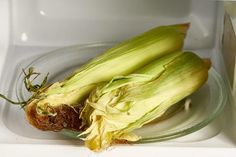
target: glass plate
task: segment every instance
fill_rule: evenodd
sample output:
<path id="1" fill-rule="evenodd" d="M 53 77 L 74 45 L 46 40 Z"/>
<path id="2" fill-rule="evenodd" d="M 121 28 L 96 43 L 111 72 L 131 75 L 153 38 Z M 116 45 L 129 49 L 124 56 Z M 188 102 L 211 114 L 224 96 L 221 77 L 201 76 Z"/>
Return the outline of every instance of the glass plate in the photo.
<path id="1" fill-rule="evenodd" d="M 179 111 L 172 116 L 167 119 L 161 121 L 155 122 L 155 121 L 142 127 L 142 128 L 135 130 L 134 132 L 142 137 L 139 143 L 151 142 L 160 141 L 171 139 L 189 134 L 198 130 L 202 128 L 208 124 L 218 116 L 221 112 L 227 100 L 227 96 L 223 80 L 217 72 L 212 67 L 209 72 L 209 77 L 206 83 L 197 91 L 189 97 L 192 101 L 192 105 L 188 111 L 183 110 Z M 28 65 L 25 69 L 28 69 L 29 67 L 33 67 L 42 74 L 36 79 L 36 82 L 41 82 L 44 76 L 49 72 L 49 83 L 61 80 L 66 77 L 68 77 L 74 70 L 79 68 L 82 64 L 86 63 L 89 59 L 93 58 L 102 52 L 113 46 L 113 44 L 91 44 L 89 45 L 77 46 L 73 46 L 60 49 L 53 51 L 42 56 L 36 59 Z M 19 101 L 23 101 L 28 99 L 30 95 L 25 88 L 23 82 L 23 78 L 24 76 L 22 72 L 17 80 L 16 89 L 16 94 Z M 71 131 L 65 130 L 60 133 L 75 138 L 78 133 Z"/>

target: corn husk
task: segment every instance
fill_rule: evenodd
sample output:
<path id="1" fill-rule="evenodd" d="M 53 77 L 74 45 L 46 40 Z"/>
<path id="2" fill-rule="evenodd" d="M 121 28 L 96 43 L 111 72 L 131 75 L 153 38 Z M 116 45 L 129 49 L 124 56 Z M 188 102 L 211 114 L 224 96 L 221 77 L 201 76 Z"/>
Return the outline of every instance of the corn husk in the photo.
<path id="1" fill-rule="evenodd" d="M 42 114 L 50 114 L 51 107 L 56 107 L 64 104 L 72 107 L 82 103 L 81 102 L 97 84 L 101 82 L 108 81 L 117 75 L 126 75 L 143 66 L 153 60 L 171 52 L 182 49 L 183 44 L 186 33 L 189 26 L 188 24 L 182 24 L 178 25 L 163 26 L 155 28 L 136 37 L 121 43 L 114 47 L 110 49 L 101 55 L 88 62 L 72 75 L 63 81 L 55 83 L 49 86 L 42 89 L 34 94 L 27 105 L 33 105 L 37 104 L 37 113 Z"/>
<path id="2" fill-rule="evenodd" d="M 85 123 L 90 123 L 90 127 L 79 136 L 86 135 L 85 140 L 86 146 L 95 151 L 99 151 L 109 147 L 114 140 L 122 140 L 135 141 L 142 138 L 132 133 L 133 130 L 139 128 L 148 123 L 161 116 L 173 105 L 194 92 L 204 84 L 208 76 L 208 70 L 210 66 L 210 60 L 203 60 L 193 53 L 191 52 L 176 52 L 158 59 L 147 65 L 143 68 L 130 75 L 122 77 L 116 77 L 109 82 L 108 84 L 97 87 L 97 89 L 92 92 L 86 102 L 86 105 L 81 117 L 88 117 L 84 119 Z"/>

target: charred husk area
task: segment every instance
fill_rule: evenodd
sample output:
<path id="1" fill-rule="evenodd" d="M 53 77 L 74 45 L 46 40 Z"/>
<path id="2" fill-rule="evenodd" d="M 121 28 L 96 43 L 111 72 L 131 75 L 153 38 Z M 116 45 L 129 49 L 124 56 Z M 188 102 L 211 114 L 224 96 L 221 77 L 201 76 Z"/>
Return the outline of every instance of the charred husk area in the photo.
<path id="1" fill-rule="evenodd" d="M 69 129 L 75 131 L 81 131 L 81 119 L 79 118 L 80 110 L 81 112 L 81 107 L 79 106 L 75 106 L 74 108 L 70 107 L 67 105 L 61 105 L 53 108 L 55 115 L 48 115 L 38 114 L 36 109 L 37 105 L 35 104 L 24 107 L 25 108 L 26 116 L 30 124 L 39 129 L 45 131 L 60 131 L 63 129 Z"/>

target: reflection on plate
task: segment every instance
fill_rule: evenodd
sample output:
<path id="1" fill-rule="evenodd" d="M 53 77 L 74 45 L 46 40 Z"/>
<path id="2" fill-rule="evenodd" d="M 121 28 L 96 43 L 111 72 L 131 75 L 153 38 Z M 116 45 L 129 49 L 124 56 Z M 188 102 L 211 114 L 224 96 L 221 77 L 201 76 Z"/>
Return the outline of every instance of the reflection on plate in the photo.
<path id="1" fill-rule="evenodd" d="M 138 143 L 161 141 L 171 139 L 189 134 L 198 130 L 202 128 L 208 124 L 218 116 L 221 112 L 226 102 L 227 96 L 225 89 L 224 83 L 221 78 L 212 67 L 209 72 L 209 77 L 206 83 L 197 91 L 189 97 L 192 101 L 190 109 L 187 111 L 183 110 L 176 112 L 172 113 L 173 109 L 170 113 L 174 116 L 169 116 L 168 119 L 160 120 L 151 123 L 146 125 L 141 128 L 134 131 L 134 132 L 142 137 L 142 138 Z M 76 69 L 90 59 L 96 56 L 112 46 L 112 44 L 93 44 L 91 45 L 77 46 L 73 46 L 53 51 L 42 56 L 38 58 L 28 65 L 26 69 L 30 67 L 35 67 L 37 71 L 41 72 L 41 77 L 38 77 L 36 81 L 40 82 L 49 71 L 49 83 L 61 80 L 69 75 Z M 24 86 L 23 81 L 23 73 L 18 77 L 16 94 L 19 101 L 27 100 L 30 96 Z M 67 136 L 75 138 L 78 133 L 71 131 L 65 130 L 60 132 Z"/>

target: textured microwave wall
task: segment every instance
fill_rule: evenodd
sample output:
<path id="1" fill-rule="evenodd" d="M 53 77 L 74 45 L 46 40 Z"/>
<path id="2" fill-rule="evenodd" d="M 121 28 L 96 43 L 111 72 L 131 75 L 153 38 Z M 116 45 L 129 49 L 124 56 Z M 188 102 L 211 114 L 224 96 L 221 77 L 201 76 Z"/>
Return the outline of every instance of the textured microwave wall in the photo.
<path id="1" fill-rule="evenodd" d="M 233 87 L 233 91 L 235 99 L 236 97 L 236 67 L 235 63 L 236 57 L 236 1 L 229 1 L 224 3 L 227 16 L 225 20 L 225 32 L 226 30 L 225 35 L 228 35 L 224 42 L 225 44 L 225 51 L 227 50 L 225 57 L 227 57 L 224 59 L 230 59 L 225 63 L 229 64 L 229 70 L 227 66 L 227 68 L 231 76 L 231 84 Z M 226 63 L 230 61 L 232 61 L 232 63 Z M 227 55 L 228 54 L 230 55 Z M 233 58 L 230 58 L 231 57 Z"/>
<path id="2" fill-rule="evenodd" d="M 223 57 L 225 61 L 226 69 L 231 86 L 234 92 L 235 90 L 235 85 L 236 83 L 235 78 L 236 80 L 235 73 L 235 67 L 236 49 L 236 38 L 235 31 L 233 27 L 231 18 L 229 14 L 227 13 L 226 13 L 224 22 L 224 26 L 223 43 Z"/>

